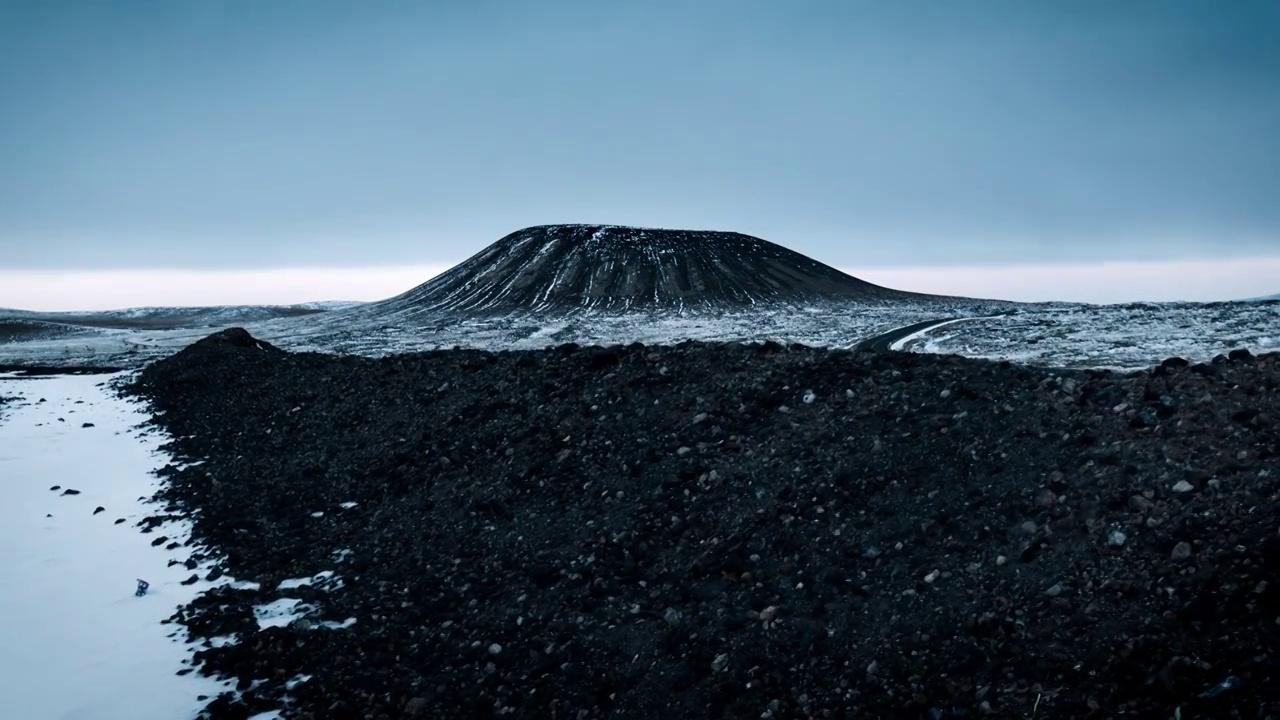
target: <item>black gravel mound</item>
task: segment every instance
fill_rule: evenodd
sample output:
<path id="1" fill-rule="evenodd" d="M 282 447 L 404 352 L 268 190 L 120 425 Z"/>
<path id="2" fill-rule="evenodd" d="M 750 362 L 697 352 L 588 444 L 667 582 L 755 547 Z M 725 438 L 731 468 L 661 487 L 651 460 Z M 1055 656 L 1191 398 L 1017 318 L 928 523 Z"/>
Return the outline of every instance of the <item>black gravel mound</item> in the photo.
<path id="1" fill-rule="evenodd" d="M 127 391 L 150 400 L 179 460 L 205 459 L 205 464 L 163 470 L 168 511 L 194 513 L 195 533 L 237 578 L 262 581 L 262 591 L 221 589 L 198 599 L 175 616 L 195 638 L 240 633 L 241 643 L 197 652 L 200 672 L 231 676 L 244 693 L 215 698 L 207 715 L 233 719 L 283 706 L 286 718 L 877 718 L 1259 718 L 1280 713 L 1280 356 L 1238 352 L 1201 366 L 1173 359 L 1149 372 L 1063 374 L 962 358 L 785 347 L 697 344 L 510 352 L 449 351 L 376 359 L 281 353 L 243 334 L 208 339 L 146 369 Z M 251 608 L 282 596 L 317 606 L 312 616 L 285 627 L 256 631 Z M 325 587 L 276 591 L 279 580 L 329 570 L 338 576 Z M 345 630 L 322 624 L 356 618 Z"/>
<path id="2" fill-rule="evenodd" d="M 719 308 L 763 303 L 806 302 L 836 299 L 887 300 L 922 297 L 873 285 L 771 242 L 739 233 L 653 229 L 592 225 L 554 225 L 528 228 L 509 234 L 458 266 L 401 296 L 368 307 L 372 311 L 459 311 L 471 314 L 500 313 L 534 310 L 591 308 L 616 309 L 671 307 Z"/>

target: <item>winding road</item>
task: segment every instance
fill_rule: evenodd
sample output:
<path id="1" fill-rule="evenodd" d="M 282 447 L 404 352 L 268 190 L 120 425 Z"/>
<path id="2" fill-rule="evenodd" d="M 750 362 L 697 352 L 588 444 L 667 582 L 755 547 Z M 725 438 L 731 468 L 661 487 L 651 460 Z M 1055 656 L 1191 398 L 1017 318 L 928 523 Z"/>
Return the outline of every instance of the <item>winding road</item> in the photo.
<path id="1" fill-rule="evenodd" d="M 1000 313 L 995 315 L 968 317 L 956 317 L 928 320 L 897 328 L 882 334 L 862 340 L 854 346 L 854 350 L 869 350 L 877 352 L 903 351 L 906 343 L 915 337 L 922 336 L 937 328 L 959 322 L 997 317 L 1006 313 Z"/>

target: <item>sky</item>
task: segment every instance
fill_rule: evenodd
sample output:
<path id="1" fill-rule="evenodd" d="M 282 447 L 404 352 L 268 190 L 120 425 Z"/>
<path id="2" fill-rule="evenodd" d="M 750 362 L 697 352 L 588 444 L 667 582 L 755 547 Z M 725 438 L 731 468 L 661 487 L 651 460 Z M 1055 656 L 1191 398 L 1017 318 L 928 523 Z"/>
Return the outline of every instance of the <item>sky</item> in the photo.
<path id="1" fill-rule="evenodd" d="M 129 297 L 143 304 L 370 299 L 394 295 L 522 226 L 578 222 L 739 231 L 766 238 L 873 281 L 889 278 L 921 292 L 973 286 L 975 295 L 1033 300 L 1229 299 L 1280 292 L 1280 201 L 1280 1 L 1134 0 L 1123 2 L 767 0 L 526 0 L 447 2 L 300 0 L 0 0 L 0 306 L 109 307 Z"/>

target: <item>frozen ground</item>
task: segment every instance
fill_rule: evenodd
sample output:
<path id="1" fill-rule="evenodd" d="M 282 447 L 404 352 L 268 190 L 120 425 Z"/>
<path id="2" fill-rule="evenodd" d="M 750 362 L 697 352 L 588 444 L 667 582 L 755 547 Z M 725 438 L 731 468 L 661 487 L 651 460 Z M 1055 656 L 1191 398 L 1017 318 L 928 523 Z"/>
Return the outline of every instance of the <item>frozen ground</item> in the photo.
<path id="1" fill-rule="evenodd" d="M 1130 369 L 1145 367 L 1171 356 L 1180 356 L 1197 363 L 1242 346 L 1256 352 L 1280 350 L 1280 302 L 1199 303 L 1145 303 L 1105 306 L 1073 305 L 1028 305 L 1004 316 L 978 318 L 939 327 L 916 336 L 901 348 L 919 352 L 946 353 L 1006 360 L 1033 365 L 1060 367 L 1103 367 Z"/>
<path id="2" fill-rule="evenodd" d="M 977 317 L 917 334 L 894 347 L 917 352 L 950 353 L 1055 367 L 1144 367 L 1176 354 L 1198 362 L 1238 346 L 1258 352 L 1280 349 L 1280 302 L 1137 304 L 1103 306 L 1068 304 L 1022 304 L 948 300 L 924 302 L 865 303 L 851 302 L 795 307 L 765 306 L 718 312 L 700 311 L 643 313 L 594 311 L 523 313 L 481 318 L 447 314 L 425 314 L 379 303 L 304 316 L 241 323 L 257 337 L 291 350 L 331 352 L 376 356 L 457 346 L 488 349 L 531 349 L 569 342 L 582 344 L 675 343 L 684 340 L 722 340 L 795 342 L 818 346 L 848 347 L 894 329 L 925 321 Z M 198 326 L 173 329 L 89 328 L 75 334 L 29 333 L 0 340 L 0 364 L 32 364 L 134 367 L 173 353 L 224 325 L 202 321 Z"/>
<path id="3" fill-rule="evenodd" d="M 162 533 L 173 541 L 185 541 L 189 529 L 182 523 L 167 523 L 152 534 L 141 534 L 134 523 L 156 511 L 138 500 L 154 493 L 156 481 L 150 472 L 169 461 L 158 449 L 163 438 L 137 428 L 148 416 L 102 386 L 111 376 L 59 376 L 24 380 L 0 373 L 0 397 L 18 397 L 0 412 L 0 566 L 0 696 L 4 699 L 4 717 L 25 720 L 177 720 L 196 717 L 203 695 L 212 697 L 229 689 L 221 682 L 194 674 L 179 676 L 188 661 L 190 647 L 173 637 L 178 627 L 160 622 L 214 583 L 180 584 L 193 573 L 181 564 L 168 566 L 174 554 L 150 543 Z M 151 583 L 146 596 L 134 596 L 138 578 Z"/>

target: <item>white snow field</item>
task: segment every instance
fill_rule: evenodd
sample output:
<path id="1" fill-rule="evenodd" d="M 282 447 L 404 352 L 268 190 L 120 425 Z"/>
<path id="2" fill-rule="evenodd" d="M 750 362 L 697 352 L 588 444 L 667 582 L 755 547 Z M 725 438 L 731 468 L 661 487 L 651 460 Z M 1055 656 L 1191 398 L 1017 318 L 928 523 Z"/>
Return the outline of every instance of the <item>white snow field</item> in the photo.
<path id="1" fill-rule="evenodd" d="M 1280 302 L 1186 303 L 1134 303 L 1122 305 L 1020 304 L 947 299 L 943 301 L 891 303 L 840 303 L 803 307 L 755 307 L 716 311 L 517 313 L 498 317 L 426 316 L 390 301 L 308 315 L 244 323 L 254 336 L 290 350 L 377 356 L 458 346 L 491 350 L 534 349 L 573 341 L 580 344 L 675 343 L 684 340 L 797 342 L 809 345 L 846 348 L 896 328 L 931 320 L 965 320 L 919 332 L 894 344 L 894 349 L 916 352 L 945 353 L 1053 367 L 1134 369 L 1149 366 L 1176 354 L 1198 363 L 1240 346 L 1258 353 L 1280 349 Z M 174 329 L 104 328 L 42 325 L 22 335 L 0 333 L 0 364 L 34 364 L 135 368 L 171 354 L 225 326 L 212 317 L 206 322 Z"/>
<path id="2" fill-rule="evenodd" d="M 189 662 L 189 647 L 171 636 L 181 628 L 159 622 L 214 583 L 179 584 L 193 573 L 180 564 L 168 568 L 170 558 L 186 559 L 150 542 L 161 535 L 184 542 L 188 528 L 173 522 L 144 535 L 133 524 L 158 509 L 145 507 L 138 498 L 152 496 L 158 480 L 149 473 L 169 461 L 158 449 L 164 438 L 136 427 L 147 418 L 142 409 L 118 398 L 102 384 L 113 376 L 97 375 L 20 379 L 0 374 L 0 396 L 22 398 L 0 407 L 0 644 L 0 698 L 4 698 L 4 717 L 25 720 L 178 720 L 195 717 L 203 703 L 196 698 L 228 690 L 220 682 L 194 674 L 176 676 Z M 146 596 L 134 596 L 139 577 L 151 583 Z M 54 485 L 81 491 L 77 496 L 49 490 Z"/>

